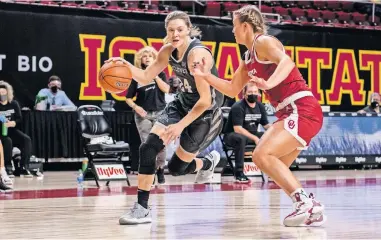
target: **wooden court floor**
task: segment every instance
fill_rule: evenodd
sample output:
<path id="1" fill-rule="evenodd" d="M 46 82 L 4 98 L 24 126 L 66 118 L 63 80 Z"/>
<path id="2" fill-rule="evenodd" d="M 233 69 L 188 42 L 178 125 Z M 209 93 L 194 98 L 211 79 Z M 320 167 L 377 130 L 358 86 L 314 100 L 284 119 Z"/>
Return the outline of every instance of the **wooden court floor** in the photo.
<path id="1" fill-rule="evenodd" d="M 0 193 L 0 239 L 175 239 L 381 239 L 381 170 L 333 170 L 329 171 L 307 171 L 295 172 L 300 178 L 305 188 L 325 204 L 328 218 L 325 226 L 316 228 L 289 228 L 282 226 L 282 220 L 291 210 L 291 200 L 272 182 L 262 184 L 257 177 L 250 185 L 235 184 L 231 178 L 225 177 L 222 184 L 205 185 L 193 184 L 194 175 L 174 178 L 167 175 L 167 184 L 153 188 L 150 200 L 153 218 L 153 224 L 130 226 L 118 226 L 118 217 L 136 201 L 136 176 L 131 176 L 132 187 L 127 187 L 124 182 L 113 182 L 110 187 L 95 188 L 93 183 L 88 183 L 85 189 L 76 189 L 75 172 L 47 172 L 43 179 L 16 179 L 15 184 L 16 191 L 11 194 Z"/>

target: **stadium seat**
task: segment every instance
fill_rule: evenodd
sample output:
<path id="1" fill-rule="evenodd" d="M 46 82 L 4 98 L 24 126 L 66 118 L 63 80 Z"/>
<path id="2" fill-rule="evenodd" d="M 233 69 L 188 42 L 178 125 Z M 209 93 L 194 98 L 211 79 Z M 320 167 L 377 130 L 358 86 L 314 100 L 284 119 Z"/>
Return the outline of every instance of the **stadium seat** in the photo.
<path id="1" fill-rule="evenodd" d="M 297 1 L 298 8 L 299 7 L 303 9 L 306 9 L 311 8 L 312 4 L 311 5 L 311 1 Z"/>
<path id="2" fill-rule="evenodd" d="M 313 7 L 318 10 L 325 10 L 327 8 L 326 5 L 326 1 L 319 0 L 315 0 L 313 3 Z"/>
<path id="3" fill-rule="evenodd" d="M 336 19 L 335 13 L 331 11 L 327 10 L 323 10 L 325 11 L 321 11 L 321 15 L 322 19 L 326 22 L 330 22 L 329 23 Z"/>
<path id="4" fill-rule="evenodd" d="M 321 16 L 321 12 L 314 9 L 310 9 L 306 10 L 306 15 L 309 21 L 314 22 L 319 22 L 317 21 L 322 20 L 320 16 Z"/>
<path id="5" fill-rule="evenodd" d="M 354 12 L 352 15 L 352 19 L 355 23 L 359 25 L 363 25 L 364 23 L 365 21 L 366 23 L 366 16 L 367 15 L 363 14 L 357 12 Z"/>
<path id="6" fill-rule="evenodd" d="M 285 7 L 286 8 L 291 8 L 296 7 L 296 5 L 294 1 L 281 1 L 281 6 Z"/>
<path id="7" fill-rule="evenodd" d="M 221 16 L 221 4 L 218 2 L 214 2 L 214 1 L 212 2 L 207 2 L 205 11 L 204 15 L 209 16 Z"/>
<path id="8" fill-rule="evenodd" d="M 227 2 L 223 3 L 223 4 L 225 12 L 232 12 L 239 9 L 239 4 L 231 2 Z"/>
<path id="9" fill-rule="evenodd" d="M 341 22 L 339 23 L 348 24 L 351 19 L 351 15 L 348 13 L 341 11 L 340 12 L 336 12 L 338 20 Z"/>
<path id="10" fill-rule="evenodd" d="M 339 1 L 327 1 L 327 7 L 329 10 L 336 11 L 340 11 L 341 9 L 341 5 Z"/>
<path id="11" fill-rule="evenodd" d="M 347 1 L 343 1 L 342 3 L 341 1 L 342 6 L 342 10 L 346 12 L 352 12 L 354 5 L 354 3 L 352 2 Z"/>
<path id="12" fill-rule="evenodd" d="M 265 6 L 267 5 L 262 5 L 261 8 L 261 12 L 266 13 L 273 13 L 273 7 Z"/>

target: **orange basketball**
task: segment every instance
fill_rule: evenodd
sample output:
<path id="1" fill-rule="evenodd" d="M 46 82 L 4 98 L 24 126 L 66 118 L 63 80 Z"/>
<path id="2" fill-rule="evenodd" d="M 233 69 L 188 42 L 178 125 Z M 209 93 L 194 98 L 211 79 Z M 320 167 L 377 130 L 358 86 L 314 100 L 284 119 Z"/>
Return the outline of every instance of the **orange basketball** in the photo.
<path id="1" fill-rule="evenodd" d="M 132 74 L 130 69 L 127 64 L 123 64 L 119 62 L 108 62 L 103 65 L 99 71 L 98 80 L 102 88 L 106 91 L 110 93 L 115 94 L 120 93 L 128 89 L 131 83 L 132 79 Z"/>

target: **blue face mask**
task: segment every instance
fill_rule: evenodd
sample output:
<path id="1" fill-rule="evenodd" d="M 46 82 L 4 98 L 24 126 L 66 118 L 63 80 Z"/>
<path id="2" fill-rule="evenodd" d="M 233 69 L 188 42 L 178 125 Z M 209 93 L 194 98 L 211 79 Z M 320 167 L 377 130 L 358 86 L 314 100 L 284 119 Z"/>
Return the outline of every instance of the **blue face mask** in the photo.
<path id="1" fill-rule="evenodd" d="M 3 102 L 7 101 L 7 96 L 5 93 L 4 95 L 0 95 L 0 101 Z"/>

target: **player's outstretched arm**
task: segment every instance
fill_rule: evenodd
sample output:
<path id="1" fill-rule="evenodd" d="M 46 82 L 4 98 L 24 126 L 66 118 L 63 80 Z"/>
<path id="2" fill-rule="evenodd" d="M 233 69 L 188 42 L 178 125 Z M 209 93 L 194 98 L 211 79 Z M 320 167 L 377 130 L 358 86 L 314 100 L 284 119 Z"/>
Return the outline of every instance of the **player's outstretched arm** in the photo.
<path id="1" fill-rule="evenodd" d="M 205 80 L 212 86 L 219 91 L 225 95 L 233 98 L 239 94 L 249 80 L 248 73 L 245 66 L 243 61 L 241 60 L 240 64 L 238 68 L 235 72 L 231 81 L 228 81 L 217 77 L 210 73 L 210 69 L 206 68 L 205 64 L 204 60 L 195 63 L 194 75 Z"/>
<path id="2" fill-rule="evenodd" d="M 159 52 L 157 57 L 153 63 L 144 70 L 136 67 L 132 64 L 122 58 L 112 58 L 106 61 L 107 62 L 112 61 L 116 61 L 120 62 L 124 64 L 128 64 L 131 70 L 133 79 L 139 83 L 141 85 L 146 85 L 152 82 L 152 80 L 156 77 L 168 66 L 169 60 L 170 55 L 173 49 L 171 45 L 167 44 L 162 47 Z"/>
<path id="3" fill-rule="evenodd" d="M 277 67 L 274 72 L 267 81 L 259 78 L 254 78 L 252 81 L 256 83 L 258 88 L 264 90 L 272 89 L 278 85 L 284 80 L 286 79 L 291 72 L 295 66 L 295 64 L 289 56 L 283 50 L 283 46 L 279 41 L 274 38 L 268 36 L 264 36 L 257 40 L 256 45 L 256 51 L 258 55 L 277 65 Z"/>

